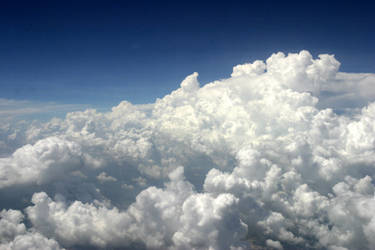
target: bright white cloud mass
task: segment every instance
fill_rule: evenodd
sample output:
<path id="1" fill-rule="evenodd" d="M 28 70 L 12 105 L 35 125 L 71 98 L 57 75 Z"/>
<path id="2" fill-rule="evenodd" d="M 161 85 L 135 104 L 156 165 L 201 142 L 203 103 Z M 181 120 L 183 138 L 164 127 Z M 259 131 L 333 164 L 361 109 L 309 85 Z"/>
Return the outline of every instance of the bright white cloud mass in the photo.
<path id="1" fill-rule="evenodd" d="M 177 90 L 149 105 L 136 105 L 123 101 L 110 112 L 102 113 L 92 110 L 68 113 L 65 119 L 53 119 L 48 122 L 10 122 L 0 124 L 0 242 L 0 249 L 100 249 L 104 248 L 135 249 L 355 249 L 375 249 L 375 201 L 374 197 L 375 159 L 375 101 L 375 74 L 355 74 L 338 72 L 340 64 L 332 55 L 321 55 L 315 60 L 307 50 L 296 54 L 276 53 L 266 60 L 235 66 L 231 78 L 215 81 L 200 87 L 197 73 L 188 76 Z"/>

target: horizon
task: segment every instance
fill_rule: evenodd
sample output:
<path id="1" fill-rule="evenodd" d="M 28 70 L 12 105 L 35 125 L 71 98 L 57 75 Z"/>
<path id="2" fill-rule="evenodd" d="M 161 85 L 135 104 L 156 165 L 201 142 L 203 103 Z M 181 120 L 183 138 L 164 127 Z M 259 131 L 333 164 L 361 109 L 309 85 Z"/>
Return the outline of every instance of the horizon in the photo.
<path id="1" fill-rule="evenodd" d="M 375 67 L 373 63 L 375 37 L 371 31 L 374 23 L 370 8 L 359 2 L 355 5 L 347 3 L 336 4 L 319 2 L 309 3 L 274 2 L 266 3 L 239 1 L 230 3 L 198 2 L 180 2 L 166 1 L 155 3 L 146 1 L 135 3 L 111 1 L 104 3 L 100 1 L 66 1 L 62 3 L 46 1 L 20 1 L 16 3 L 8 2 L 4 3 L 1 11 L 0 26 L 3 36 L 0 42 L 0 85 L 2 89 L 0 98 L 41 102 L 55 102 L 59 104 L 78 104 L 91 105 L 95 108 L 108 108 L 118 104 L 121 100 L 127 100 L 135 104 L 151 103 L 174 90 L 185 77 L 194 72 L 198 72 L 202 84 L 229 77 L 233 66 L 258 60 L 264 60 L 276 52 L 294 53 L 307 49 L 315 58 L 320 54 L 335 54 L 337 60 L 342 63 L 340 71 L 355 73 L 375 73 Z"/>

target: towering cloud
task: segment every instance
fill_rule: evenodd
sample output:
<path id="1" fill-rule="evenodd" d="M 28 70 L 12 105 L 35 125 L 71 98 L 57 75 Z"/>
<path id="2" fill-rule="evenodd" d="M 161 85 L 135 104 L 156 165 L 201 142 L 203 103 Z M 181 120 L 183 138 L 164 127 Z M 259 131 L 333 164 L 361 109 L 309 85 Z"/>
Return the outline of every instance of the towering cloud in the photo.
<path id="1" fill-rule="evenodd" d="M 110 247 L 149 249 L 249 249 L 253 248 L 296 249 L 375 249 L 375 242 L 372 236 L 375 232 L 374 202 L 375 154 L 375 78 L 375 74 L 354 74 L 338 72 L 340 64 L 332 55 L 321 55 L 315 60 L 307 50 L 296 54 L 276 53 L 266 60 L 235 66 L 231 77 L 200 86 L 197 73 L 188 76 L 177 90 L 149 105 L 134 105 L 125 101 L 106 113 L 89 110 L 67 114 L 66 119 L 54 119 L 45 123 L 38 122 L 1 125 L 0 130 L 0 149 L 3 156 L 0 160 L 0 199 L 6 210 L 1 211 L 0 230 L 1 245 L 5 248 L 22 249 L 21 240 L 27 244 L 53 249 L 105 248 Z"/>

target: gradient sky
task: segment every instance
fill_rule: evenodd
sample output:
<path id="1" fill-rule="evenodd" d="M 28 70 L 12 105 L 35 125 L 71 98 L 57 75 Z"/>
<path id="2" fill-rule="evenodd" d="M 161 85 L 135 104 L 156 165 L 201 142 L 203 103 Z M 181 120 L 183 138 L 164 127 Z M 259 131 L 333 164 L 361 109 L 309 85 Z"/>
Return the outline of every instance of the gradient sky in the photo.
<path id="1" fill-rule="evenodd" d="M 357 1 L 352 3 L 342 2 L 331 3 L 312 1 L 298 3 L 279 1 L 233 1 L 229 2 L 211 1 L 200 2 L 188 1 L 137 1 L 54 1 L 2 1 L 0 11 L 0 98 L 69 104 L 89 104 L 95 107 L 110 107 L 123 100 L 128 100 L 134 103 L 149 103 L 177 88 L 179 83 L 189 74 L 196 71 L 202 84 L 218 79 L 229 77 L 234 65 L 258 59 L 266 59 L 273 53 L 280 51 L 287 53 L 307 49 L 315 56 L 321 53 L 335 54 L 337 59 L 342 63 L 341 71 L 350 72 L 375 72 L 375 45 L 373 6 Z"/>

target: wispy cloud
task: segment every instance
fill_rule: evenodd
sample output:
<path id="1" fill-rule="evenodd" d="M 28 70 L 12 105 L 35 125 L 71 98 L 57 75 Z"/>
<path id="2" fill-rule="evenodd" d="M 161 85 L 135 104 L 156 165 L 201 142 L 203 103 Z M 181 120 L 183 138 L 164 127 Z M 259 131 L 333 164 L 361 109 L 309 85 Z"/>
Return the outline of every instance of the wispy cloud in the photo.
<path id="1" fill-rule="evenodd" d="M 81 104 L 62 104 L 51 102 L 39 102 L 27 100 L 19 100 L 0 98 L 0 119 L 5 120 L 20 119 L 30 117 L 45 117 L 50 118 L 54 116 L 59 116 L 63 115 L 68 112 L 83 110 L 89 107 L 89 105 Z"/>

